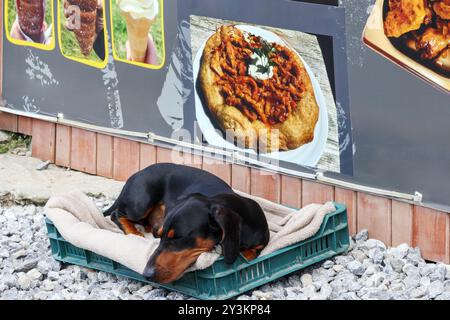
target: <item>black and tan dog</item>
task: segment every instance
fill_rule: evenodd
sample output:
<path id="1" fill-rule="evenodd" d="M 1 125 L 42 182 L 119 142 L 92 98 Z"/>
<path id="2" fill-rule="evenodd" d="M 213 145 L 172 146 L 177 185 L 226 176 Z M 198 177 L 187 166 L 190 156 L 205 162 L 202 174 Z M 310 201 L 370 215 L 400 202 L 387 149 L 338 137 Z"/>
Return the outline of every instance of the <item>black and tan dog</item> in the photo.
<path id="1" fill-rule="evenodd" d="M 256 258 L 269 241 L 269 233 L 267 221 L 261 207 L 254 201 L 236 194 L 226 183 L 214 175 L 202 170 L 185 166 L 165 163 L 150 166 L 129 178 L 115 203 L 105 212 L 105 216 L 111 215 L 111 219 L 127 234 L 143 235 L 135 228 L 135 223 L 143 225 L 147 232 L 152 232 L 154 236 L 161 238 L 160 244 L 149 260 L 144 272 L 146 278 L 161 283 L 171 282 L 179 278 L 189 266 L 193 264 L 201 253 L 212 250 L 217 244 L 221 244 L 225 262 L 229 264 L 233 263 L 241 252 L 249 260 Z"/>

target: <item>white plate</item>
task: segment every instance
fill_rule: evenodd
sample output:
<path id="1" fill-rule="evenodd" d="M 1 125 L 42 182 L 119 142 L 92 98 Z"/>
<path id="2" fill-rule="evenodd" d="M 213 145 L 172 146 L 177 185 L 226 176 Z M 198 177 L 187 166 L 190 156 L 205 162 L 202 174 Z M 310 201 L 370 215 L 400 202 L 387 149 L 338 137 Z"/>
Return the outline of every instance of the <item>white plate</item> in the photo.
<path id="1" fill-rule="evenodd" d="M 315 128 L 313 141 L 296 149 L 285 151 L 275 152 L 264 154 L 265 157 L 277 160 L 280 160 L 310 167 L 315 167 L 320 159 L 326 145 L 328 134 L 328 114 L 327 107 L 323 93 L 318 82 L 311 69 L 305 62 L 301 56 L 297 53 L 304 65 L 307 72 L 310 77 L 319 109 L 319 118 Z M 195 100 L 196 116 L 199 127 L 208 143 L 213 146 L 230 151 L 238 151 L 251 154 L 257 154 L 254 150 L 240 148 L 222 138 L 222 131 L 214 126 L 210 118 L 206 113 L 197 89 L 197 80 L 202 56 L 206 43 L 206 41 L 199 49 L 194 60 L 193 65 L 195 92 Z M 274 42 L 289 47 L 280 37 L 269 31 L 257 27 L 246 25 L 238 25 L 235 27 L 261 37 L 269 42 Z"/>

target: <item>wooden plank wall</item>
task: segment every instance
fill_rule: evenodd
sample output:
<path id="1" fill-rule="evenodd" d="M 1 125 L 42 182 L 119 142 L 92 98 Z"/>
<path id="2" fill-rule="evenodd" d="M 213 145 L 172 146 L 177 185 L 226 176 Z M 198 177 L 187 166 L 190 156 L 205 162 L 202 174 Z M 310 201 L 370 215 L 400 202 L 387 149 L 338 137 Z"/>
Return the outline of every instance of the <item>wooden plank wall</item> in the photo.
<path id="1" fill-rule="evenodd" d="M 4 113 L 0 113 L 0 130 L 16 131 L 33 136 L 32 145 L 32 155 L 38 158 L 52 161 L 58 165 L 118 180 L 126 180 L 131 174 L 151 164 L 163 162 L 175 162 L 202 168 L 217 175 L 237 189 L 287 205 L 299 207 L 315 202 L 334 200 L 347 205 L 350 231 L 353 234 L 363 229 L 369 229 L 369 235 L 393 246 L 404 243 L 414 246 L 419 246 L 425 259 L 450 263 L 450 214 L 389 199 L 278 174 L 271 174 L 255 169 L 233 164 L 224 164 L 215 160 L 168 149 L 88 131 Z"/>

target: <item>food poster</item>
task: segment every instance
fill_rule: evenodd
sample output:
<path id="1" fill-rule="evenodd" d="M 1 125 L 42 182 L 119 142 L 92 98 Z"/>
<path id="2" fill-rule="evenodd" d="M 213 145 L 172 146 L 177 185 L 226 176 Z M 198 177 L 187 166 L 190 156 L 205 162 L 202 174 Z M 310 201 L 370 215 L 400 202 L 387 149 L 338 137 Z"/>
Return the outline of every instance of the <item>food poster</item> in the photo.
<path id="1" fill-rule="evenodd" d="M 9 107 L 36 113 L 62 116 L 67 119 L 124 130 L 153 134 L 179 140 L 182 134 L 184 142 L 218 148 L 227 151 L 234 151 L 272 165 L 353 174 L 352 150 L 342 150 L 340 140 L 345 139 L 351 141 L 350 126 L 341 116 L 349 113 L 346 70 L 344 17 L 343 10 L 332 6 L 332 18 L 341 20 L 340 26 L 335 22 L 324 30 L 310 30 L 307 24 L 290 19 L 285 23 L 275 17 L 269 22 L 264 15 L 255 14 L 247 20 L 245 16 L 252 13 L 259 4 L 248 2 L 245 10 L 229 10 L 233 3 L 221 1 L 107 0 L 58 0 L 38 8 L 47 8 L 48 21 L 38 21 L 49 35 L 47 42 L 53 44 L 54 50 L 34 50 L 33 41 L 23 41 L 19 46 L 10 41 L 5 42 L 5 61 L 24 59 L 24 63 L 5 63 L 5 74 L 11 74 L 10 68 L 18 69 L 17 76 L 6 79 L 4 92 Z M 223 78 L 201 79 L 201 71 L 211 67 L 211 60 L 204 62 L 208 42 L 218 30 L 229 30 L 228 38 L 235 30 L 240 35 L 240 45 L 246 43 L 247 48 L 227 66 L 233 69 L 238 62 L 241 70 L 236 74 L 220 67 Z M 311 14 L 330 15 L 328 6 L 306 5 Z M 279 9 L 286 12 L 294 8 L 303 16 L 302 3 L 284 4 Z M 24 5 L 29 2 L 36 5 L 36 1 L 14 0 L 24 4 L 18 10 L 19 16 L 30 9 Z M 217 92 L 219 101 L 214 98 L 204 101 L 211 91 Z M 221 52 L 222 58 L 230 52 L 225 47 L 213 49 Z M 339 70 L 333 66 L 337 63 L 345 66 Z M 268 5 L 280 2 L 266 1 Z M 226 108 L 217 107 L 221 103 Z"/>
<path id="2" fill-rule="evenodd" d="M 197 123 L 202 140 L 213 146 L 244 153 L 251 157 L 270 164 L 299 165 L 321 170 L 348 174 L 352 173 L 352 159 L 340 147 L 340 139 L 346 137 L 351 140 L 348 123 L 339 117 L 346 113 L 347 95 L 344 90 L 336 92 L 335 84 L 337 79 L 346 88 L 346 71 L 339 73 L 333 69 L 333 63 L 346 64 L 345 50 L 335 54 L 333 44 L 339 43 L 339 35 L 330 29 L 326 34 L 317 34 L 247 22 L 214 18 L 210 16 L 190 15 L 192 57 L 193 61 L 193 79 L 195 86 L 195 106 Z M 340 40 L 345 43 L 343 29 Z M 339 19 L 339 9 L 335 13 Z"/>
<path id="3" fill-rule="evenodd" d="M 389 1 L 377 0 L 375 4 L 366 25 L 363 36 L 366 44 L 381 55 L 440 89 L 450 93 L 450 1 L 446 0 L 426 1 L 421 0 L 401 1 Z"/>
<path id="4" fill-rule="evenodd" d="M 324 172 L 326 176 L 362 185 L 410 194 L 421 192 L 425 204 L 450 209 L 450 190 L 445 187 L 450 178 L 448 167 L 450 156 L 450 105 L 448 85 L 448 4 L 446 0 L 346 0 L 338 1 L 239 0 L 154 0 L 51 1 L 7 0 L 4 7 L 3 37 L 4 99 L 8 108 L 33 114 L 56 116 L 102 127 L 154 135 L 195 145 L 236 152 L 261 165 L 276 166 L 294 173 Z"/>
<path id="5" fill-rule="evenodd" d="M 4 63 L 3 68 L 5 76 L 3 83 L 4 98 L 8 108 L 42 115 L 61 116 L 65 119 L 102 127 L 142 133 L 154 132 L 159 135 L 168 137 L 172 135 L 173 125 L 160 110 L 166 103 L 170 105 L 171 94 L 166 94 L 167 99 L 162 96 L 163 87 L 170 88 L 175 85 L 170 79 L 166 82 L 170 61 L 170 57 L 177 34 L 177 3 L 173 1 L 156 0 L 152 1 L 116 0 L 47 0 L 46 13 L 49 17 L 45 24 L 35 19 L 34 15 L 29 15 L 31 20 L 23 25 L 41 23 L 53 32 L 47 32 L 53 47 L 39 45 L 32 40 L 12 41 L 8 21 L 17 15 L 16 6 L 12 6 L 17 0 L 8 0 L 5 4 L 5 14 L 3 50 Z M 20 0 L 24 5 L 20 7 L 23 11 L 34 10 L 29 4 L 43 3 L 43 1 Z M 135 55 L 140 49 L 145 51 L 144 61 Z M 165 24 L 165 19 L 172 22 Z"/>

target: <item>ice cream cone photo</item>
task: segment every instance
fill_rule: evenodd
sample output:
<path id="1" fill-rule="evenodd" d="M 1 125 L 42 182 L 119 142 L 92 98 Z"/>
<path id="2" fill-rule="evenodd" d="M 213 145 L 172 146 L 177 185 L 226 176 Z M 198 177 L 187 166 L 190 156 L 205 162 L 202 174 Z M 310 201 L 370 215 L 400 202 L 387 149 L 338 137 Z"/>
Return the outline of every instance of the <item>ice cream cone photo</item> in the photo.
<path id="1" fill-rule="evenodd" d="M 27 45 L 47 50 L 50 50 L 54 48 L 53 18 L 53 3 L 49 0 L 5 0 L 5 9 L 7 37 L 12 42 L 16 44 Z"/>
<path id="2" fill-rule="evenodd" d="M 105 24 L 104 4 L 104 0 L 58 0 L 59 24 L 59 37 L 60 45 L 63 55 L 70 59 L 96 67 L 102 68 L 106 65 L 107 59 L 106 50 L 107 52 L 107 38 L 105 34 L 106 30 Z"/>
<path id="3" fill-rule="evenodd" d="M 163 6 L 163 0 L 111 0 L 111 12 L 113 36 L 113 49 L 115 59 L 141 66 L 155 69 L 162 67 L 164 60 Z"/>

